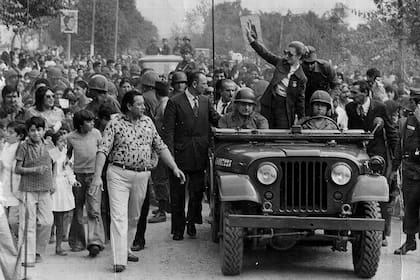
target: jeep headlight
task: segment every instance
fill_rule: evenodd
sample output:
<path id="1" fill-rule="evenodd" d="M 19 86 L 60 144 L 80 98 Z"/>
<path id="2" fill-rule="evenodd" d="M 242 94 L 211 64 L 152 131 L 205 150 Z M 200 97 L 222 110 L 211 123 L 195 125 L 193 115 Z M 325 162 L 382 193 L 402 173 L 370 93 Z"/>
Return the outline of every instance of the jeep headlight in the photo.
<path id="1" fill-rule="evenodd" d="M 350 166 L 345 163 L 338 163 L 334 165 L 333 165 L 331 173 L 331 178 L 334 183 L 341 186 L 346 184 L 351 180 L 352 172 Z"/>
<path id="2" fill-rule="evenodd" d="M 265 185 L 269 185 L 273 184 L 276 180 L 278 176 L 278 171 L 277 167 L 273 164 L 268 162 L 261 163 L 257 171 L 257 178 L 259 182 Z"/>

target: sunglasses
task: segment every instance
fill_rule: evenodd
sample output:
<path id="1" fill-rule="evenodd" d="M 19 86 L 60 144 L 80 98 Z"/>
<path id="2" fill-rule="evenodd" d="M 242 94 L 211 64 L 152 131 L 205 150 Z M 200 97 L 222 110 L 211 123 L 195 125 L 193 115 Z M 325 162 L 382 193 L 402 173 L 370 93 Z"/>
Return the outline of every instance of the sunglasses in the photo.
<path id="1" fill-rule="evenodd" d="M 293 57 L 295 55 L 293 53 L 288 50 L 285 50 L 283 51 L 284 55 L 285 55 L 289 57 Z"/>

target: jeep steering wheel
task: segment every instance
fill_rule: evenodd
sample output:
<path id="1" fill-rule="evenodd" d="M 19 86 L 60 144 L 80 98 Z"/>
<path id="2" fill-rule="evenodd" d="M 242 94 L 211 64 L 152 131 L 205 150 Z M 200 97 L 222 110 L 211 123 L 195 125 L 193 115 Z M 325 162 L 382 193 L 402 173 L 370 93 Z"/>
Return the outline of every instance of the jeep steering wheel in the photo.
<path id="1" fill-rule="evenodd" d="M 336 126 L 337 130 L 340 130 L 340 128 L 336 121 L 329 117 L 325 116 L 324 116 L 318 115 L 320 116 L 313 116 L 306 120 L 301 124 L 301 126 L 305 125 L 305 124 L 314 119 L 326 119 L 330 121 Z"/>

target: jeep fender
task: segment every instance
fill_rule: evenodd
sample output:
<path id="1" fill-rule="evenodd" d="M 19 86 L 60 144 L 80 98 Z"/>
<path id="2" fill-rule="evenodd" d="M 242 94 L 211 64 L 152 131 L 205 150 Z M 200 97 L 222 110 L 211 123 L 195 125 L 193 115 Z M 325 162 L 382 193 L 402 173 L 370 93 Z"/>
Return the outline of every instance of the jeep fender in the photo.
<path id="1" fill-rule="evenodd" d="M 218 189 L 220 200 L 225 202 L 228 201 L 250 201 L 258 203 L 262 203 L 260 196 L 256 189 L 251 182 L 248 175 L 238 174 L 231 173 L 218 171 L 216 174 L 216 180 L 218 185 Z"/>
<path id="2" fill-rule="evenodd" d="M 357 179 L 351 198 L 352 203 L 363 201 L 389 201 L 389 188 L 387 180 L 384 176 L 376 175 L 360 175 Z"/>

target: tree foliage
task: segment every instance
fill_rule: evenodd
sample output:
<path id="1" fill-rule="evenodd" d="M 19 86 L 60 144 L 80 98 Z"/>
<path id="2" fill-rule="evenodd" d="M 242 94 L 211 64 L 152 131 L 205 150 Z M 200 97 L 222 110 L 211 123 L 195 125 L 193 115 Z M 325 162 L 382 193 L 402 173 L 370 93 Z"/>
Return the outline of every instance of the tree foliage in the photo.
<path id="1" fill-rule="evenodd" d="M 288 43 L 295 40 L 301 41 L 307 45 L 311 45 L 316 48 L 318 57 L 331 61 L 341 71 L 351 72 L 357 69 L 364 71 L 372 67 L 376 67 L 387 73 L 399 73 L 401 69 L 401 56 L 399 52 L 399 40 L 401 33 L 398 29 L 399 25 L 397 18 L 400 14 L 394 10 L 395 6 L 388 6 L 391 12 L 385 21 L 382 15 L 383 10 L 373 11 L 363 24 L 359 24 L 356 28 L 351 28 L 346 21 L 352 10 L 342 3 L 337 3 L 335 7 L 322 15 L 318 15 L 310 11 L 306 13 L 295 14 L 290 11 L 282 13 L 277 11 L 267 12 L 258 12 L 261 22 L 263 42 L 266 47 L 276 53 L 280 53 L 286 48 Z M 250 14 L 250 12 L 241 6 L 241 0 L 231 2 L 224 2 L 216 4 L 214 8 L 215 49 L 217 55 L 226 55 L 230 50 L 246 54 L 251 58 L 255 57 L 255 52 L 247 53 L 245 48 L 248 43 L 244 41 L 240 27 L 240 16 Z M 200 20 L 200 14 L 204 28 L 192 36 L 194 46 L 212 48 L 212 35 L 211 6 L 209 5 L 207 10 L 193 10 L 195 21 L 190 23 L 195 27 Z M 405 71 L 415 71 L 418 67 L 418 58 L 413 48 L 407 47 L 404 52 L 404 65 Z M 420 17 L 413 17 L 412 22 L 405 21 L 408 26 L 418 24 L 420 27 Z M 418 32 L 412 35 L 411 42 L 418 37 L 420 46 L 420 33 Z M 405 8 L 411 7 L 409 14 L 414 14 L 415 9 L 407 4 Z M 183 32 L 191 30 L 187 23 Z M 403 3 L 410 2 L 417 2 L 414 0 L 404 0 Z M 399 0 L 383 0 L 397 3 Z"/>
<path id="2" fill-rule="evenodd" d="M 118 30 L 118 53 L 125 53 L 131 50 L 136 50 L 145 49 L 151 38 L 157 36 L 157 28 L 149 21 L 145 19 L 137 9 L 135 5 L 135 0 L 119 1 L 118 17 L 119 15 Z M 96 0 L 95 29 L 95 53 L 99 53 L 106 57 L 112 57 L 114 52 L 115 29 L 116 13 L 116 1 L 112 0 Z M 74 8 L 79 11 L 78 19 L 78 33 L 72 35 L 72 53 L 88 53 L 91 40 L 92 20 L 93 0 L 83 0 L 78 2 Z M 52 24 L 48 30 L 53 40 L 60 44 L 65 44 L 66 40 L 66 35 L 61 33 L 58 18 L 54 24 Z"/>
<path id="3" fill-rule="evenodd" d="M 35 28 L 39 27 L 40 21 L 41 18 L 50 17 L 54 17 L 59 14 L 59 10 L 64 7 L 62 0 L 0 0 L 0 22 L 9 27 L 18 27 Z"/>

